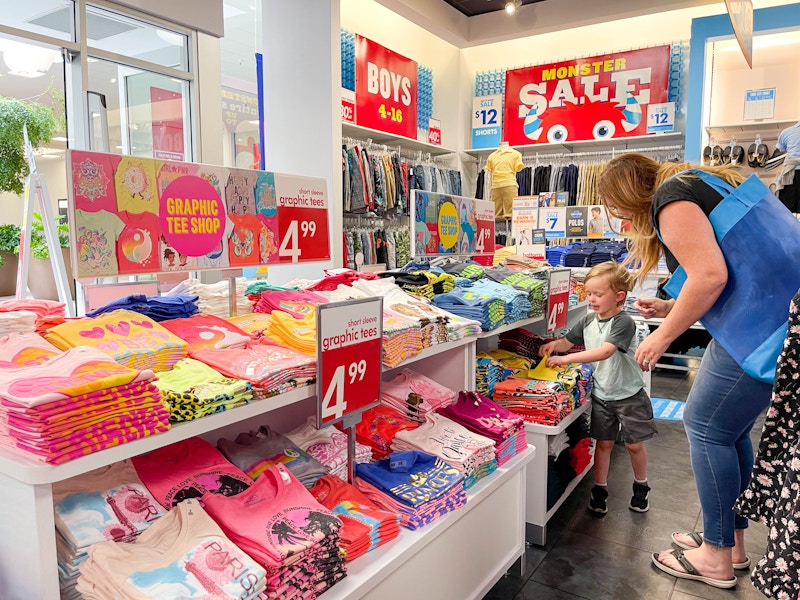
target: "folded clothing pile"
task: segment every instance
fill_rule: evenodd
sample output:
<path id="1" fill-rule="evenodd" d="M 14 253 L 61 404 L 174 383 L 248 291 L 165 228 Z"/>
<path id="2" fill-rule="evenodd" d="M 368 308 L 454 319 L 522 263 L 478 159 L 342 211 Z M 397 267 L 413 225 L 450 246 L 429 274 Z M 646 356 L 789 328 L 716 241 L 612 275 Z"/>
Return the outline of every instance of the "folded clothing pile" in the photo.
<path id="1" fill-rule="evenodd" d="M 497 468 L 494 440 L 473 432 L 439 413 L 429 413 L 422 424 L 414 430 L 398 431 L 391 445 L 393 452 L 417 450 L 437 456 L 463 473 L 465 489 L 470 487 L 482 478 L 492 473 Z"/>
<path id="2" fill-rule="evenodd" d="M 524 418 L 497 404 L 490 399 L 479 393 L 466 391 L 460 391 L 456 402 L 442 408 L 438 409 L 441 414 L 471 431 L 494 441 L 497 466 L 502 466 L 519 453 L 526 449 L 527 445 L 525 438 Z"/>
<path id="3" fill-rule="evenodd" d="M 433 455 L 418 451 L 394 452 L 389 457 L 370 464 L 361 464 L 356 467 L 357 477 L 354 485 L 373 502 L 385 510 L 399 514 L 401 526 L 411 529 L 418 529 L 451 512 L 465 505 L 467 499 L 463 483 L 464 476 L 459 470 Z"/>
<path id="4" fill-rule="evenodd" d="M 0 368 L 0 443 L 32 454 L 42 461 L 57 464 L 126 442 L 169 430 L 169 415 L 158 390 L 152 383 L 155 374 L 149 370 L 139 370 L 120 365 L 98 350 L 82 345 L 53 356 L 38 364 L 19 366 L 6 365 Z"/>
<path id="5" fill-rule="evenodd" d="M 309 416 L 306 423 L 285 434 L 294 443 L 325 466 L 327 473 L 342 480 L 347 480 L 348 439 L 346 434 L 333 427 L 316 428 L 316 416 Z M 372 448 L 356 440 L 354 463 L 367 463 L 372 461 Z"/>
<path id="6" fill-rule="evenodd" d="M 197 302 L 199 298 L 195 295 L 182 294 L 167 296 L 146 296 L 142 294 L 133 294 L 113 301 L 96 309 L 87 312 L 85 316 L 94 317 L 120 309 L 124 309 L 145 315 L 158 322 L 170 319 L 189 317 L 198 313 Z"/>
<path id="7" fill-rule="evenodd" d="M 199 312 L 211 314 L 225 318 L 231 316 L 231 301 L 229 292 L 230 284 L 228 280 L 224 280 L 211 284 L 205 284 L 196 279 L 188 279 L 183 281 L 163 294 L 165 296 L 185 295 L 197 296 L 197 307 Z M 237 278 L 235 284 L 236 291 L 235 293 L 236 313 L 241 314 L 253 311 L 253 303 L 246 297 L 247 283 L 244 278 Z"/>
<path id="8" fill-rule="evenodd" d="M 381 403 L 393 408 L 410 419 L 420 422 L 424 422 L 426 414 L 436 411 L 455 401 L 456 397 L 456 392 L 434 381 L 427 377 L 408 368 L 403 368 L 390 381 L 382 383 L 381 390 Z"/>
<path id="9" fill-rule="evenodd" d="M 381 404 L 362 412 L 360 421 L 356 426 L 356 437 L 358 441 L 370 447 L 375 458 L 382 459 L 388 456 L 391 452 L 391 443 L 399 431 L 415 429 L 419 426 L 419 422 L 405 416 L 391 407 Z"/>

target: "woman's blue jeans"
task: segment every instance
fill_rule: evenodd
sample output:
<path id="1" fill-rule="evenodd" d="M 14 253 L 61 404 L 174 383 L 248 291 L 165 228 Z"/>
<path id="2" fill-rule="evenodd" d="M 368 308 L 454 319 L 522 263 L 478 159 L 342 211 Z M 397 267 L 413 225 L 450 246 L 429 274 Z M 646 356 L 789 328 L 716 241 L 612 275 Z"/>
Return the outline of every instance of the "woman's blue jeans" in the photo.
<path id="1" fill-rule="evenodd" d="M 748 524 L 747 519 L 736 514 L 732 508 L 736 499 L 748 487 L 753 463 L 753 449 L 749 434 L 757 417 L 770 403 L 772 386 L 754 379 L 747 375 L 721 346 L 712 339 L 705 351 L 697 376 L 687 399 L 683 420 L 689 442 L 691 460 L 704 520 L 704 541 L 715 547 L 734 547 L 734 529 L 745 529 Z"/>

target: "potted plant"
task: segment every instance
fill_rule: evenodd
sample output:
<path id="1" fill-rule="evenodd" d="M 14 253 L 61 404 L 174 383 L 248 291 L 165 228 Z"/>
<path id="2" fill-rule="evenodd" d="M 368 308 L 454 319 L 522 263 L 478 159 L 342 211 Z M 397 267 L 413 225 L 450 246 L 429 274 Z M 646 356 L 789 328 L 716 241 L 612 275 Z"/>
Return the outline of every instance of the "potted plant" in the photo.
<path id="1" fill-rule="evenodd" d="M 48 247 L 41 214 L 34 211 L 31 229 L 31 255 L 34 260 L 29 261 L 28 272 L 28 288 L 33 296 L 38 299 L 58 300 L 58 293 L 50 259 L 50 252 Z M 56 229 L 66 270 L 67 278 L 70 288 L 70 295 L 74 299 L 74 284 L 71 267 L 69 251 L 69 225 L 62 221 L 60 217 L 56 217 Z"/>
<path id="2" fill-rule="evenodd" d="M 61 121 L 57 116 L 53 107 L 39 101 L 21 100 L 0 96 L 0 191 L 20 194 L 24 193 L 24 183 L 29 171 L 25 150 L 23 129 L 27 128 L 28 138 L 34 150 L 50 141 L 55 131 L 60 127 Z M 48 91 L 45 95 L 52 95 L 53 91 Z"/>
<path id="3" fill-rule="evenodd" d="M 20 236 L 20 229 L 17 225 L 9 224 L 4 225 L 0 225 L 0 297 L 14 295 L 16 291 L 17 269 L 18 260 L 17 255 L 19 250 Z"/>

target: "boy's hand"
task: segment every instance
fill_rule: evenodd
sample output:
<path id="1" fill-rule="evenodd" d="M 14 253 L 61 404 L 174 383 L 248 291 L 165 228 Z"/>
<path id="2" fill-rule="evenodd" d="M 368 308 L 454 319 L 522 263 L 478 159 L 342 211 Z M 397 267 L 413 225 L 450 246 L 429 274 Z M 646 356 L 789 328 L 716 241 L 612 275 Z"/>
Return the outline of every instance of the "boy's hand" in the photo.
<path id="1" fill-rule="evenodd" d="M 567 356 L 551 356 L 546 359 L 546 367 L 558 367 L 567 365 L 571 362 Z"/>
<path id="2" fill-rule="evenodd" d="M 554 349 L 557 341 L 552 341 L 547 343 L 546 343 L 539 347 L 538 351 L 538 355 L 541 357 L 547 356 L 553 354 Z"/>

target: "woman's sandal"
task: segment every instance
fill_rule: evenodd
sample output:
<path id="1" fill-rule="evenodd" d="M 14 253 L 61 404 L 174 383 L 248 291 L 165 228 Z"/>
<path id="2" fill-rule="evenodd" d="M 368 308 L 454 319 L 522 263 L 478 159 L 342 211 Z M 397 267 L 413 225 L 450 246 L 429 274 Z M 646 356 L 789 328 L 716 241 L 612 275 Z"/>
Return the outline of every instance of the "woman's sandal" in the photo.
<path id="1" fill-rule="evenodd" d="M 672 532 L 672 543 L 684 550 L 690 550 L 699 547 L 704 541 L 701 532 L 691 531 L 693 532 Z M 744 562 L 733 562 L 733 568 L 737 570 L 742 570 L 749 569 L 751 562 L 750 556 L 747 556 Z M 683 535 L 689 537 L 696 545 L 691 545 L 681 541 L 675 536 Z"/>
<path id="2" fill-rule="evenodd" d="M 730 579 L 724 580 L 703 576 L 684 555 L 682 549 L 670 550 L 670 553 L 685 571 L 680 571 L 669 566 L 663 563 L 659 560 L 659 553 L 652 553 L 652 561 L 655 566 L 666 573 L 677 578 L 698 581 L 714 587 L 726 589 L 735 587 L 737 583 L 737 579 L 735 576 Z"/>

